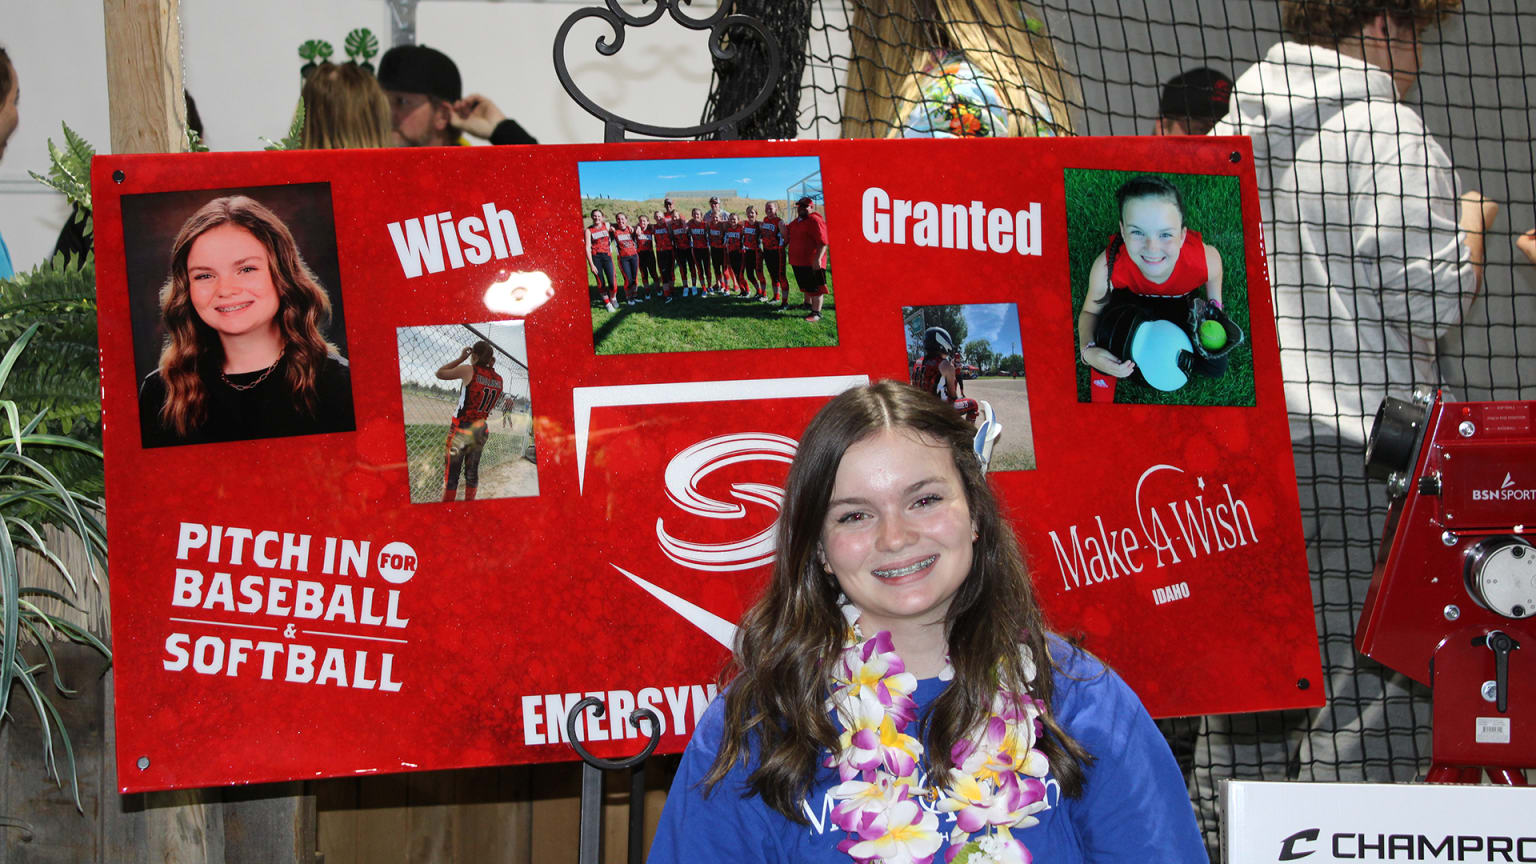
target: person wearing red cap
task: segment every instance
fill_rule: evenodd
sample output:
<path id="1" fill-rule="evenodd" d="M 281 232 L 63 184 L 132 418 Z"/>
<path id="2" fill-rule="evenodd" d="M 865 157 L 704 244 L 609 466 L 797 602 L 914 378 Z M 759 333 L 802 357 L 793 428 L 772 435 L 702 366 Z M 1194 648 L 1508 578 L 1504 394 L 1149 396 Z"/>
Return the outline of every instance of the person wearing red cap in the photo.
<path id="1" fill-rule="evenodd" d="M 380 60 L 377 78 L 389 101 L 396 146 L 451 146 L 466 143 L 460 136 L 461 131 L 485 139 L 496 145 L 538 143 L 515 121 L 510 119 L 488 98 L 476 92 L 463 97 L 461 79 L 456 64 L 441 51 L 422 45 L 397 45 L 386 52 Z"/>
<path id="2" fill-rule="evenodd" d="M 1205 135 L 1227 114 L 1234 82 L 1226 75 L 1213 69 L 1201 67 L 1183 72 L 1167 81 L 1163 87 L 1159 104 L 1159 115 L 1153 135 Z"/>
<path id="3" fill-rule="evenodd" d="M 826 282 L 826 259 L 828 248 L 828 235 L 825 219 L 813 210 L 814 202 L 808 195 L 796 201 L 798 216 L 788 225 L 788 260 L 800 289 L 807 299 L 811 311 L 804 319 L 813 323 L 820 320 L 824 297 L 828 290 Z"/>

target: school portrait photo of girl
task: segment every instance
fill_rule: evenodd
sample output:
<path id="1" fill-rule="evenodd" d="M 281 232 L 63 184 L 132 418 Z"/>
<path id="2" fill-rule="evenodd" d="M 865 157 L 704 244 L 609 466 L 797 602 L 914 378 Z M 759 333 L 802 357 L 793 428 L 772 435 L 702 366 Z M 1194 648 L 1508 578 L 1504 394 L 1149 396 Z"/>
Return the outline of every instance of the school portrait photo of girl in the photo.
<path id="1" fill-rule="evenodd" d="M 258 198 L 246 194 L 205 195 L 162 250 L 161 278 L 156 285 L 148 260 L 139 267 L 129 253 L 130 290 L 134 292 L 135 353 L 141 371 L 139 397 L 141 435 L 144 447 L 213 443 L 355 430 L 349 363 L 331 335 L 340 293 L 330 291 L 312 268 L 288 224 Z M 166 193 L 177 197 L 146 203 L 161 212 L 131 221 L 125 198 L 125 245 L 132 251 L 154 223 L 164 228 L 172 211 L 186 208 L 185 193 Z M 329 216 L 329 188 L 315 183 L 308 196 L 286 196 L 296 205 L 320 192 Z M 336 284 L 333 228 L 327 246 L 331 284 Z M 150 294 L 154 295 L 158 321 L 145 309 Z M 156 352 L 148 365 L 145 354 Z"/>

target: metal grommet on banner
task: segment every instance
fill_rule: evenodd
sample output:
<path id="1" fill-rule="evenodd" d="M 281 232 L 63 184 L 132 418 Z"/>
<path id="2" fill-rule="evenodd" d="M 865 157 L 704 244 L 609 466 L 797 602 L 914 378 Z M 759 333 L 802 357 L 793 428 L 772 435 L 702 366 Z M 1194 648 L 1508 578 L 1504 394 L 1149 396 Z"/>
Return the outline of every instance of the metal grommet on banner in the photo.
<path id="1" fill-rule="evenodd" d="M 1241 153 L 1237 151 L 1232 151 L 1229 155 L 1229 161 L 1235 164 L 1241 162 L 1242 158 Z"/>
<path id="2" fill-rule="evenodd" d="M 147 770 L 150 764 L 149 758 L 142 754 L 136 761 L 136 765 L 140 771 Z"/>
<path id="3" fill-rule="evenodd" d="M 124 170 L 118 169 L 113 172 L 113 178 L 114 182 L 120 184 L 124 182 L 126 176 Z"/>

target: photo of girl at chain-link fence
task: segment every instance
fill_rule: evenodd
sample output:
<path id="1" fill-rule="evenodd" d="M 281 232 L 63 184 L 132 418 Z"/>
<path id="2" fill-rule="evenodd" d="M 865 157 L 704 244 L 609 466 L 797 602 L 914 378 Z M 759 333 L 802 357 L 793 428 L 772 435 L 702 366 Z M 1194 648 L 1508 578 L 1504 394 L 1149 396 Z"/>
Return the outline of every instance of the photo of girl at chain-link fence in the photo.
<path id="1" fill-rule="evenodd" d="M 539 490 L 533 440 L 528 368 L 522 321 L 397 328 L 397 337 L 410 495 L 412 503 L 536 496 Z"/>

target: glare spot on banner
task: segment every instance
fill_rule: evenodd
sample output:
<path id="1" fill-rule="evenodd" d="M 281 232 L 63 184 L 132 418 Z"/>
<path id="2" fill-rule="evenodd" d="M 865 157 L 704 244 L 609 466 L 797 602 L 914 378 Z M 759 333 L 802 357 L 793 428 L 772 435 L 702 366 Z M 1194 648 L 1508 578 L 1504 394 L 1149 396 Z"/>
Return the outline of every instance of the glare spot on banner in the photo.
<path id="1" fill-rule="evenodd" d="M 541 271 L 505 273 L 489 286 L 484 296 L 484 303 L 487 309 L 498 314 L 504 314 L 519 318 L 527 317 L 554 296 L 555 291 L 548 275 Z"/>
<path id="2" fill-rule="evenodd" d="M 792 439 L 771 433 L 740 433 L 707 439 L 685 449 L 670 461 L 665 471 L 665 486 L 669 499 L 687 513 L 711 519 L 742 519 L 746 514 L 745 505 L 708 498 L 698 490 L 698 484 L 713 471 L 732 465 L 755 461 L 790 462 L 798 444 Z M 746 539 L 716 544 L 694 543 L 677 539 L 665 531 L 663 518 L 657 517 L 656 532 L 660 548 L 672 561 L 692 569 L 707 571 L 730 571 L 750 569 L 771 562 L 774 554 L 773 524 Z M 760 503 L 777 513 L 783 498 L 783 490 L 776 486 L 757 483 L 736 483 L 731 486 L 731 495 L 741 501 Z"/>

